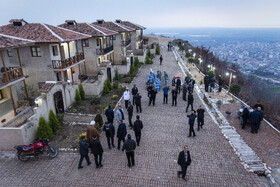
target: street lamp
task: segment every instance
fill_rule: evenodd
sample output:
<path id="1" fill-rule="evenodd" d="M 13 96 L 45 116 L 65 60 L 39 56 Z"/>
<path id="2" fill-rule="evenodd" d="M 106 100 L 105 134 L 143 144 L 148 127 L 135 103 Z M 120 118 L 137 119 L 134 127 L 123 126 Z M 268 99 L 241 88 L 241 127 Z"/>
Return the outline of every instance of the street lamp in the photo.
<path id="1" fill-rule="evenodd" d="M 214 70 L 216 69 L 213 64 L 209 64 L 207 67 L 211 70 L 215 71 Z"/>
<path id="2" fill-rule="evenodd" d="M 232 82 L 232 78 L 237 78 L 235 77 L 237 76 L 232 74 L 237 72 L 236 71 L 232 69 L 228 68 L 228 70 L 231 72 L 227 72 L 226 75 L 226 76 L 230 76 L 229 79 L 229 87 L 228 92 L 229 94 L 231 84 Z"/>

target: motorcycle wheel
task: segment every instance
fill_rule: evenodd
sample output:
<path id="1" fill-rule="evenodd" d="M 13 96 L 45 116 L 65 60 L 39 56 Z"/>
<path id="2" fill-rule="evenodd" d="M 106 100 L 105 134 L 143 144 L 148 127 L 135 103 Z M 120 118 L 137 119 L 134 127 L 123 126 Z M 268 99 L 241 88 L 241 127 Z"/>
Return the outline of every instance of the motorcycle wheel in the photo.
<path id="1" fill-rule="evenodd" d="M 18 159 L 21 161 L 25 162 L 29 160 L 31 158 L 25 155 L 21 152 L 19 152 L 18 155 Z"/>
<path id="2" fill-rule="evenodd" d="M 49 146 L 48 149 L 48 151 L 47 152 L 49 157 L 51 158 L 55 158 L 58 154 L 58 148 L 57 148 L 53 146 Z"/>

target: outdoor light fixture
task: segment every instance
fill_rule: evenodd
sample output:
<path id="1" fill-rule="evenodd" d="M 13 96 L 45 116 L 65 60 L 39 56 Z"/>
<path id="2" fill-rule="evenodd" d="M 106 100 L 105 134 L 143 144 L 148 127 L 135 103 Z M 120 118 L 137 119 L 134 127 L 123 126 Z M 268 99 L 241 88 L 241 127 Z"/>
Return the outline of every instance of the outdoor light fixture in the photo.
<path id="1" fill-rule="evenodd" d="M 230 73 L 226 72 L 226 76 L 229 76 L 229 74 Z"/>
<path id="2" fill-rule="evenodd" d="M 233 78 L 236 78 L 235 74 L 234 76 L 233 74 Z"/>
<path id="3" fill-rule="evenodd" d="M 38 106 L 39 101 L 37 97 L 34 101 L 34 102 L 36 106 L 37 108 Z"/>
<path id="4" fill-rule="evenodd" d="M 209 68 L 211 68 L 211 65 L 206 66 Z"/>
<path id="5" fill-rule="evenodd" d="M 214 70 L 217 68 L 213 67 L 213 71 Z"/>
<path id="6" fill-rule="evenodd" d="M 38 107 L 42 106 L 42 97 L 40 96 L 36 98 L 35 98 L 34 102 L 37 108 Z"/>
<path id="7" fill-rule="evenodd" d="M 196 53 L 194 53 L 193 56 L 194 58 L 196 55 Z"/>
<path id="8" fill-rule="evenodd" d="M 67 81 L 67 82 L 70 86 L 71 81 L 69 78 Z"/>

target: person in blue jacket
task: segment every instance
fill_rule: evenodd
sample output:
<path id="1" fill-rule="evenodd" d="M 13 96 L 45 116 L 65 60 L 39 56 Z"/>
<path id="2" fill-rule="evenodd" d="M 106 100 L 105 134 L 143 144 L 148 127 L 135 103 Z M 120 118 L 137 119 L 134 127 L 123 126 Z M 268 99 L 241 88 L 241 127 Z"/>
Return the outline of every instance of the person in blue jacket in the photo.
<path id="1" fill-rule="evenodd" d="M 125 122 L 124 124 L 122 120 L 119 121 L 119 126 L 117 131 L 118 143 L 118 148 L 120 151 L 120 146 L 122 140 L 124 142 L 125 141 L 125 137 L 127 134 L 127 132 Z"/>
<path id="2" fill-rule="evenodd" d="M 89 145 L 87 144 L 85 140 L 86 140 L 86 137 L 84 136 L 82 136 L 80 142 L 79 140 L 79 145 L 80 159 L 79 163 L 78 168 L 79 169 L 83 168 L 82 163 L 84 158 L 86 158 L 87 164 L 90 165 L 91 163 L 89 159 L 88 153 L 88 149 Z"/>
<path id="3" fill-rule="evenodd" d="M 189 118 L 189 124 L 190 128 L 189 131 L 189 136 L 187 137 L 191 137 L 192 132 L 194 137 L 195 135 L 196 137 L 194 129 L 195 120 L 197 116 L 195 113 L 197 112 L 194 110 L 191 111 L 193 112 L 189 115 L 186 116 Z"/>
<path id="4" fill-rule="evenodd" d="M 164 95 L 163 100 L 163 104 L 166 104 L 164 103 L 168 104 L 168 94 L 169 88 L 166 84 L 165 87 L 163 89 L 163 97 Z"/>
<path id="5" fill-rule="evenodd" d="M 211 80 L 210 87 L 210 91 L 211 93 L 213 89 L 214 92 L 215 85 L 215 81 L 216 83 L 215 77 L 212 77 Z"/>

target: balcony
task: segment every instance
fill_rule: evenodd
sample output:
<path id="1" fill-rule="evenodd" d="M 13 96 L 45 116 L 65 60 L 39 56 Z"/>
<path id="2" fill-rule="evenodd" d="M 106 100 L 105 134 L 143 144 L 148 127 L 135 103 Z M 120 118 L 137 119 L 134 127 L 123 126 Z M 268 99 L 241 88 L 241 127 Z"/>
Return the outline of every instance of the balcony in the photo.
<path id="1" fill-rule="evenodd" d="M 102 49 L 98 48 L 100 49 L 96 49 L 97 56 L 98 55 L 104 55 L 112 51 L 113 51 L 113 45 L 106 48 Z"/>
<path id="2" fill-rule="evenodd" d="M 0 78 L 0 87 L 1 87 L 7 84 L 17 80 L 24 77 L 22 73 L 22 68 L 18 67 L 9 67 L 11 68 L 7 68 L 7 72 L 4 72 L 4 68 L 1 69 Z"/>
<path id="3" fill-rule="evenodd" d="M 52 60 L 53 69 L 56 70 L 65 70 L 72 67 L 72 66 L 76 65 L 80 62 L 83 62 L 85 58 L 84 57 L 84 53 L 82 52 L 80 52 L 76 54 L 76 56 L 68 58 L 69 59 L 61 60 Z"/>
<path id="4" fill-rule="evenodd" d="M 142 41 L 143 39 L 143 35 L 139 35 L 137 39 L 139 40 L 137 41 Z"/>
<path id="5" fill-rule="evenodd" d="M 122 46 L 127 46 L 131 43 L 131 39 L 125 39 L 127 40 L 121 41 Z"/>

